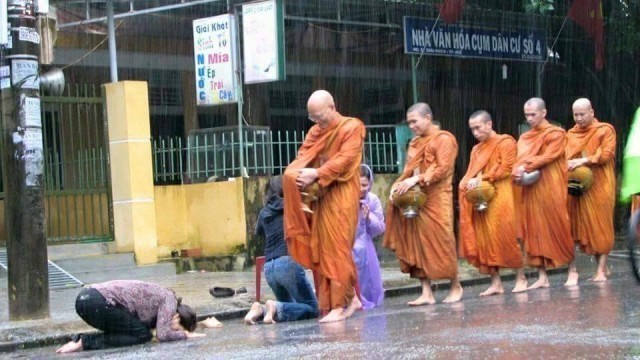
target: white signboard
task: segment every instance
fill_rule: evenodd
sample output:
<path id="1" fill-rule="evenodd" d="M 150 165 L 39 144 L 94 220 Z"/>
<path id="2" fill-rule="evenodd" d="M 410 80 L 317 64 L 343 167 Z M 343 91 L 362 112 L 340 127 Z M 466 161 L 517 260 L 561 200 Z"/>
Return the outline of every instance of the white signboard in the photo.
<path id="1" fill-rule="evenodd" d="M 229 13 L 209 18 L 193 20 L 194 49 L 197 105 L 217 105 L 237 102 L 235 66 L 235 31 L 233 18 Z"/>
<path id="2" fill-rule="evenodd" d="M 244 82 L 248 84 L 275 81 L 280 80 L 281 76 L 279 62 L 284 60 L 279 58 L 277 2 L 273 0 L 246 4 L 242 5 L 243 23 L 244 78 Z"/>
<path id="3" fill-rule="evenodd" d="M 21 126 L 26 127 L 42 127 L 41 118 L 41 112 L 40 99 L 33 97 L 28 97 L 24 95 L 21 95 L 21 106 L 19 112 L 19 117 Z"/>

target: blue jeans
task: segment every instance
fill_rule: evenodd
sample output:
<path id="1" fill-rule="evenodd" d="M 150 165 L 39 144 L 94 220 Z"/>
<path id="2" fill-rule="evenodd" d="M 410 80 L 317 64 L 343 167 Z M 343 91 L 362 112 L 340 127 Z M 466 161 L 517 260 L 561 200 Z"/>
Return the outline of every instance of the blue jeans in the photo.
<path id="1" fill-rule="evenodd" d="M 265 276 L 269 286 L 276 296 L 276 315 L 274 320 L 282 322 L 300 320 L 314 318 L 319 316 L 318 302 L 310 284 L 305 274 L 304 269 L 289 256 L 281 256 L 266 263 L 264 268 Z"/>

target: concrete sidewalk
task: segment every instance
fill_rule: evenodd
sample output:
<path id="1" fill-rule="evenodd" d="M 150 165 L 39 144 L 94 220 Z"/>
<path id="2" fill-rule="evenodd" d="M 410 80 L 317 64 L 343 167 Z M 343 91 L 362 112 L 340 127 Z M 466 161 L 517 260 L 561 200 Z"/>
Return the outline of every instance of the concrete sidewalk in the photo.
<path id="1" fill-rule="evenodd" d="M 143 279 L 175 290 L 176 294 L 182 297 L 184 303 L 189 305 L 197 312 L 199 319 L 214 315 L 221 321 L 242 318 L 255 298 L 255 274 L 252 270 L 242 272 L 198 272 L 161 276 Z M 41 346 L 65 342 L 75 333 L 96 331 L 77 316 L 74 309 L 76 296 L 81 289 L 54 290 L 50 294 L 50 318 L 42 320 L 20 321 L 21 322 L 9 321 L 8 310 L 7 291 L 5 287 L 0 290 L 0 327 L 0 352 L 7 352 L 22 348 Z M 420 289 L 419 281 L 412 279 L 399 271 L 397 266 L 387 266 L 382 269 L 382 275 L 387 298 L 412 293 L 418 293 Z M 489 283 L 489 277 L 478 274 L 467 262 L 460 261 L 460 278 L 463 286 L 469 286 Z M 212 297 L 207 290 L 214 286 L 221 286 L 233 288 L 247 287 L 248 293 L 220 299 Z M 595 263 L 582 254 L 578 259 L 583 281 L 595 271 Z M 611 260 L 612 272 L 628 271 L 627 261 Z M 262 277 L 262 301 L 275 298 Z M 450 285 L 446 281 L 434 285 L 439 289 L 447 289 Z M 513 272 L 505 272 L 503 279 L 513 278 Z M 446 294 L 439 292 L 435 296 L 440 300 Z M 567 272 L 565 267 L 552 272 Z M 535 270 L 529 269 L 528 274 L 535 276 Z M 6 282 L 6 273 L 0 275 Z"/>

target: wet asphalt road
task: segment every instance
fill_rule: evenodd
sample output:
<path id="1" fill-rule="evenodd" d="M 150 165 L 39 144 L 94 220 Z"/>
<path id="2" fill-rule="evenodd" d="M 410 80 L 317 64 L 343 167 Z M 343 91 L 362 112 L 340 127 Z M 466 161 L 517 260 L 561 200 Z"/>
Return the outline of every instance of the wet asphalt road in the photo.
<path id="1" fill-rule="evenodd" d="M 153 343 L 141 346 L 56 356 L 53 347 L 35 349 L 0 355 L 15 358 L 94 358 L 117 359 L 141 358 L 244 359 L 327 358 L 410 359 L 438 358 L 474 359 L 485 358 L 512 359 L 583 359 L 640 358 L 640 287 L 629 273 L 617 273 L 612 280 L 601 284 L 589 283 L 582 280 L 578 289 L 564 289 L 564 274 L 552 276 L 552 287 L 519 294 L 510 294 L 481 298 L 476 295 L 486 286 L 466 288 L 462 303 L 411 308 L 404 304 L 415 296 L 388 299 L 384 307 L 375 310 L 359 312 L 346 322 L 320 325 L 317 321 L 304 321 L 286 324 L 246 326 L 238 320 L 226 321 L 223 329 L 208 329 L 206 338 L 161 344 Z M 447 294 L 440 290 L 435 296 L 440 300 Z M 511 289 L 512 283 L 508 282 L 506 286 Z"/>

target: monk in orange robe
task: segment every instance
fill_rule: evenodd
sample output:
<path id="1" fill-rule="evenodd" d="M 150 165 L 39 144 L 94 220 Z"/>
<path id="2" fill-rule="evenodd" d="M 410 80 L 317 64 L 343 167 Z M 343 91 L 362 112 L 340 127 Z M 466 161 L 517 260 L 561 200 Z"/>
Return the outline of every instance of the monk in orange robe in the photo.
<path id="1" fill-rule="evenodd" d="M 480 110 L 472 114 L 469 121 L 469 126 L 474 136 L 480 142 L 472 148 L 467 172 L 459 184 L 459 204 L 460 208 L 459 221 L 459 255 L 479 269 L 480 273 L 491 275 L 491 286 L 479 296 L 485 296 L 504 293 L 499 272 L 501 268 L 517 268 L 516 284 L 512 292 L 526 291 L 527 280 L 524 274 L 521 248 L 517 241 L 511 175 L 513 165 L 516 160 L 516 140 L 508 135 L 499 135 L 492 128 L 492 119 L 488 111 Z M 495 189 L 495 195 L 489 201 L 486 209 L 478 209 L 466 198 L 467 192 L 476 189 L 483 182 L 489 182 Z"/>
<path id="2" fill-rule="evenodd" d="M 616 133 L 614 127 L 595 118 L 591 103 L 588 99 L 582 98 L 574 102 L 572 107 L 575 126 L 567 132 L 568 141 L 566 149 L 566 157 L 568 161 L 568 170 L 571 171 L 581 166 L 586 166 L 591 169 L 593 176 L 593 182 L 591 188 L 585 191 L 579 196 L 568 196 L 568 209 L 571 226 L 571 236 L 584 253 L 595 256 L 598 262 L 598 267 L 592 281 L 606 281 L 608 272 L 607 265 L 607 258 L 614 245 L 614 223 L 613 219 L 615 203 L 616 182 L 615 167 Z M 565 286 L 577 286 L 579 276 L 575 262 L 571 262 L 569 272 Z"/>
<path id="3" fill-rule="evenodd" d="M 354 294 L 354 287 L 356 283 L 356 269 L 352 257 L 352 251 L 358 220 L 360 189 L 359 174 L 365 130 L 364 124 L 357 118 L 344 117 L 336 111 L 333 97 L 327 91 L 319 90 L 310 95 L 307 105 L 309 117 L 315 124 L 308 132 L 295 160 L 287 167 L 283 179 L 285 237 L 290 255 L 301 265 L 317 271 L 319 275 L 319 282 L 316 286 L 320 309 L 329 312 L 320 322 L 342 321 L 362 305 Z M 311 204 L 312 214 L 302 211 L 301 191 L 316 181 L 319 186 L 317 201 Z"/>
<path id="4" fill-rule="evenodd" d="M 524 104 L 524 114 L 531 129 L 521 135 L 517 143 L 517 157 L 512 174 L 514 183 L 521 186 L 520 193 L 517 199 L 516 208 L 522 226 L 523 240 L 527 265 L 538 268 L 539 279 L 527 289 L 550 287 L 546 267 L 557 267 L 568 264 L 574 260 L 574 250 L 566 204 L 567 198 L 567 164 L 565 153 L 567 139 L 565 131 L 561 128 L 550 124 L 546 118 L 546 105 L 541 98 L 531 98 Z M 527 185 L 529 175 L 537 169 L 541 174 L 537 181 Z"/>
<path id="5" fill-rule="evenodd" d="M 402 174 L 392 186 L 390 198 L 396 193 L 401 196 L 417 184 L 426 195 L 426 202 L 418 211 L 418 216 L 414 218 L 404 218 L 401 210 L 390 201 L 388 206 L 386 220 L 386 230 L 383 245 L 395 252 L 400 262 L 401 271 L 421 280 L 422 295 L 407 304 L 412 305 L 434 304 L 435 300 L 431 288 L 431 280 L 442 279 L 450 279 L 451 287 L 448 295 L 443 302 L 448 303 L 460 301 L 463 291 L 458 279 L 458 269 L 453 222 L 452 182 L 458 147 L 455 138 L 451 133 L 440 130 L 434 126 L 432 111 L 427 103 L 417 103 L 409 108 L 406 115 L 409 128 L 416 136 L 411 140 L 407 154 L 407 160 Z"/>

